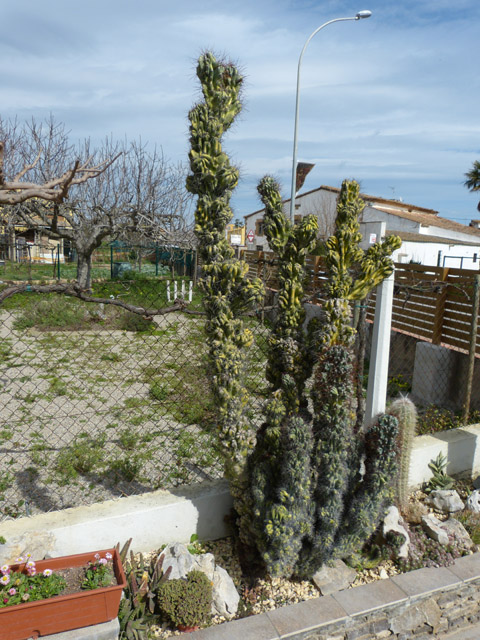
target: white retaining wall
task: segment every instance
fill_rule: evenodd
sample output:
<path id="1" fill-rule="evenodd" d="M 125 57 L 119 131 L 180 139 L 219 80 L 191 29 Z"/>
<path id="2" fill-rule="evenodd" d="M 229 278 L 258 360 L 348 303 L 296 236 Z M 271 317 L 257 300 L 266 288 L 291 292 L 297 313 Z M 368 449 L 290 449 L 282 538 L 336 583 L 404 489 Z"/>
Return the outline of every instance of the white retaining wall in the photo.
<path id="1" fill-rule="evenodd" d="M 414 441 L 409 476 L 409 487 L 418 487 L 424 482 L 431 478 L 432 473 L 428 468 L 428 463 L 437 457 L 440 452 L 445 455 L 448 461 L 446 471 L 448 475 L 456 475 L 474 478 L 480 474 L 480 424 L 463 427 L 458 429 L 439 432 L 432 435 L 417 436 Z"/>
<path id="2" fill-rule="evenodd" d="M 226 480 L 221 480 L 167 491 L 162 490 L 92 505 L 68 509 L 0 523 L 0 532 L 7 540 L 29 532 L 51 532 L 55 538 L 54 548 L 50 550 L 51 557 L 113 547 L 118 541 L 122 545 L 129 537 L 133 538 L 132 548 L 136 551 L 150 551 L 172 541 L 188 542 L 192 534 L 196 533 L 200 539 L 217 539 L 229 534 L 224 520 L 233 506 Z M 432 476 L 427 464 L 441 452 L 448 458 L 447 474 L 474 477 L 480 474 L 480 425 L 471 425 L 463 428 L 415 438 L 409 477 L 409 487 L 418 487 Z"/>

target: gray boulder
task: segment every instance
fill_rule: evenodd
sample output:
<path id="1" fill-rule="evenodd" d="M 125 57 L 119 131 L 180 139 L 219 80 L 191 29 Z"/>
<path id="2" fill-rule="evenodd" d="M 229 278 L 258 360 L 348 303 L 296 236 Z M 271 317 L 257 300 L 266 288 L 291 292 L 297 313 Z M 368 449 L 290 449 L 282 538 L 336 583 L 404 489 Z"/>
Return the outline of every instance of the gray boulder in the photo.
<path id="1" fill-rule="evenodd" d="M 32 531 L 24 534 L 8 538 L 5 544 L 0 544 L 0 566 L 7 564 L 14 564 L 18 557 L 25 557 L 25 553 L 30 553 L 33 560 L 39 560 L 50 557 L 50 555 L 55 546 L 55 538 L 54 533 L 38 531 Z"/>
<path id="2" fill-rule="evenodd" d="M 336 560 L 333 566 L 329 566 L 325 565 L 318 570 L 313 576 L 313 581 L 323 596 L 348 588 L 354 581 L 358 573 L 353 569 L 349 567 L 341 560 Z"/>
<path id="3" fill-rule="evenodd" d="M 382 525 L 382 534 L 384 539 L 386 539 L 389 532 L 397 533 L 403 536 L 405 540 L 399 549 L 397 554 L 399 558 L 407 558 L 410 544 L 410 538 L 407 530 L 403 525 L 403 520 L 396 506 L 392 505 L 388 509 Z"/>
<path id="4" fill-rule="evenodd" d="M 449 538 L 447 532 L 439 525 L 443 524 L 432 514 L 427 515 L 423 516 L 421 521 L 422 527 L 428 536 L 429 537 L 443 545 L 447 545 L 449 542 Z"/>
<path id="5" fill-rule="evenodd" d="M 476 489 L 469 495 L 466 501 L 465 507 L 469 510 L 480 514 L 480 490 Z"/>
<path id="6" fill-rule="evenodd" d="M 466 549 L 471 549 L 474 544 L 465 528 L 459 521 L 454 518 L 450 518 L 443 522 L 438 519 L 432 514 L 422 517 L 422 526 L 429 537 L 437 541 L 441 544 L 445 546 L 449 544 L 453 540 L 459 543 Z"/>
<path id="7" fill-rule="evenodd" d="M 459 495 L 456 490 L 436 490 L 431 492 L 428 500 L 428 504 L 438 511 L 449 513 L 460 511 L 464 509 L 464 505 Z"/>
<path id="8" fill-rule="evenodd" d="M 462 523 L 454 518 L 450 517 L 449 519 L 441 523 L 441 527 L 452 539 L 452 537 L 458 542 L 466 549 L 472 549 L 474 546 L 474 544 L 468 533 Z"/>

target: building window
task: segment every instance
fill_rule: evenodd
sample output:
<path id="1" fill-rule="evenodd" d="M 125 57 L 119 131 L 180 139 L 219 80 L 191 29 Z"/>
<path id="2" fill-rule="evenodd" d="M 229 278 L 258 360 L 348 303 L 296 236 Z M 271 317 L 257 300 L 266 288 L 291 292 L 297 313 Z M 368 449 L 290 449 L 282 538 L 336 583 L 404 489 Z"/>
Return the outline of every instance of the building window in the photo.
<path id="1" fill-rule="evenodd" d="M 264 226 L 264 220 L 263 218 L 256 220 L 256 235 L 259 236 L 263 236 L 265 235 Z"/>
<path id="2" fill-rule="evenodd" d="M 300 214 L 295 214 L 294 217 L 294 224 L 298 224 L 300 223 L 302 219 L 302 215 Z"/>

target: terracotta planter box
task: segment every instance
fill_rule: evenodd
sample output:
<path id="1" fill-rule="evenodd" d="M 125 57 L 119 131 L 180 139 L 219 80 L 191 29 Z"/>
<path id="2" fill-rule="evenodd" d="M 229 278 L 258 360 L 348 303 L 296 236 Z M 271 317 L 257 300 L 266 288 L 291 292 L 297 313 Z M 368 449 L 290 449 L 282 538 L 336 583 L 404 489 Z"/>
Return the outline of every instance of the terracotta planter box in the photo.
<path id="1" fill-rule="evenodd" d="M 122 590 L 127 583 L 118 552 L 114 549 L 105 550 L 60 557 L 36 562 L 37 573 L 47 569 L 57 570 L 87 565 L 89 561 L 94 561 L 96 552 L 103 556 L 108 552 L 112 553 L 114 573 L 117 581 L 116 586 L 83 591 L 65 596 L 57 596 L 42 600 L 0 608 L 0 640 L 24 640 L 107 622 L 117 617 Z M 12 565 L 12 570 L 18 569 L 18 565 Z"/>

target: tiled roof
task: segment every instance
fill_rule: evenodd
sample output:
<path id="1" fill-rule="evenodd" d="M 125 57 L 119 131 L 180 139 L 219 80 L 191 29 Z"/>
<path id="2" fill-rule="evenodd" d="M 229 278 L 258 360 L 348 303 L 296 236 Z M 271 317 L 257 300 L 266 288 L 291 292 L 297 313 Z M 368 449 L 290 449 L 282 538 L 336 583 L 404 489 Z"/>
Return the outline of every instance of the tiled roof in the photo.
<path id="1" fill-rule="evenodd" d="M 452 244 L 459 245 L 474 246 L 478 247 L 480 244 L 480 240 L 476 242 L 472 241 L 456 240 L 449 238 L 439 236 L 435 236 L 423 234 L 419 234 L 410 232 L 393 230 L 386 230 L 386 236 L 394 235 L 398 236 L 403 240 L 407 242 L 430 243 L 436 243 L 452 245 Z"/>
<path id="2" fill-rule="evenodd" d="M 472 227 L 435 215 L 420 212 L 420 210 L 416 211 L 393 210 L 378 206 L 373 202 L 370 206 L 383 212 L 416 222 L 424 226 L 434 226 L 452 231 L 468 234 L 480 239 L 480 229 Z"/>

